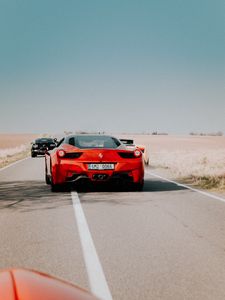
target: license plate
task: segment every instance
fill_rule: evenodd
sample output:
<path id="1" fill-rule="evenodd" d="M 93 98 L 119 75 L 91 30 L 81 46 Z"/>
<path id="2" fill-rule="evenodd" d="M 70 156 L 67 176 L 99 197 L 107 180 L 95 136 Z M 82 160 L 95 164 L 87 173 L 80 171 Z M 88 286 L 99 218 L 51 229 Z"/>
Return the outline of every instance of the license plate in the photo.
<path id="1" fill-rule="evenodd" d="M 91 170 L 114 170 L 114 164 L 104 163 L 106 164 L 102 164 L 96 163 L 98 164 L 88 164 L 88 169 Z"/>

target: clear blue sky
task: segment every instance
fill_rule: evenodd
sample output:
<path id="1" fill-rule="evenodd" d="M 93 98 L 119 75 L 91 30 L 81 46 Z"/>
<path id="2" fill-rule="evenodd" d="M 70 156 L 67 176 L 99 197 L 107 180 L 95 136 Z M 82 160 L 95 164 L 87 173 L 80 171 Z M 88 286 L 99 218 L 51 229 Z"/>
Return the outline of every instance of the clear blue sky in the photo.
<path id="1" fill-rule="evenodd" d="M 60 0 L 0 0 L 0 91 L 1 103 L 0 118 L 0 132 L 61 132 L 65 130 L 101 130 L 114 132 L 163 131 L 171 133 L 188 133 L 192 131 L 211 132 L 221 130 L 225 132 L 225 0 L 144 0 L 140 1 L 126 0 Z"/>

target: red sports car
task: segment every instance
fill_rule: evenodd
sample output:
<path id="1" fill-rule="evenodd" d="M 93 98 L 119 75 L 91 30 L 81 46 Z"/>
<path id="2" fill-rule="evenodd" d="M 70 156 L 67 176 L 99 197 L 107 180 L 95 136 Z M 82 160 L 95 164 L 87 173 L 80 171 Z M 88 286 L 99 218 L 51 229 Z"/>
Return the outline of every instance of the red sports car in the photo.
<path id="1" fill-rule="evenodd" d="M 53 191 L 59 190 L 66 184 L 89 182 L 97 184 L 107 182 L 117 182 L 133 186 L 136 190 L 140 190 L 143 188 L 144 180 L 144 165 L 141 151 L 137 148 L 132 150 L 127 149 L 125 145 L 116 138 L 112 136 L 102 135 L 93 135 L 82 134 L 78 135 L 70 135 L 63 138 L 58 144 L 56 148 L 51 151 L 46 152 L 45 159 L 46 183 L 51 185 Z"/>

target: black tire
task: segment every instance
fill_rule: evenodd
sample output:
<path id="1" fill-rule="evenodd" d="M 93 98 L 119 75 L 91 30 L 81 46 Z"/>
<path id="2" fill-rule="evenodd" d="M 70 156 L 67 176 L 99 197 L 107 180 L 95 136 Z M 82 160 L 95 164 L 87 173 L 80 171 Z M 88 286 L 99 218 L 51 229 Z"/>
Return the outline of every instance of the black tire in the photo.
<path id="1" fill-rule="evenodd" d="M 45 180 L 46 184 L 50 185 L 51 183 L 51 181 L 48 175 L 46 173 L 45 175 Z"/>
<path id="2" fill-rule="evenodd" d="M 50 185 L 51 183 L 51 179 L 49 175 L 47 173 L 47 168 L 46 157 L 45 159 L 45 180 L 46 184 Z"/>
<path id="3" fill-rule="evenodd" d="M 33 158 L 37 156 L 35 153 L 31 153 L 31 157 Z"/>
<path id="4" fill-rule="evenodd" d="M 53 183 L 52 172 L 52 164 L 50 159 L 50 164 L 51 176 L 50 180 L 51 190 L 53 192 L 59 192 L 60 190 L 60 185 L 56 184 Z"/>

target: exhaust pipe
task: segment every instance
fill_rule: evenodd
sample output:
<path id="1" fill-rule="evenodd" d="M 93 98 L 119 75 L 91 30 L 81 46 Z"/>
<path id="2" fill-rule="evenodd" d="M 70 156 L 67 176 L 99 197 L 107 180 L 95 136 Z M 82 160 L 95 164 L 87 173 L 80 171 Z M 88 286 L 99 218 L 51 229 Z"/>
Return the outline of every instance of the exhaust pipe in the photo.
<path id="1" fill-rule="evenodd" d="M 107 174 L 93 174 L 93 179 L 96 180 L 101 180 L 99 181 L 103 180 L 105 180 L 109 177 L 108 176 Z"/>
<path id="2" fill-rule="evenodd" d="M 68 182 L 74 182 L 78 181 L 82 179 L 88 179 L 88 177 L 84 175 L 81 175 L 79 176 L 74 179 L 67 181 Z"/>

